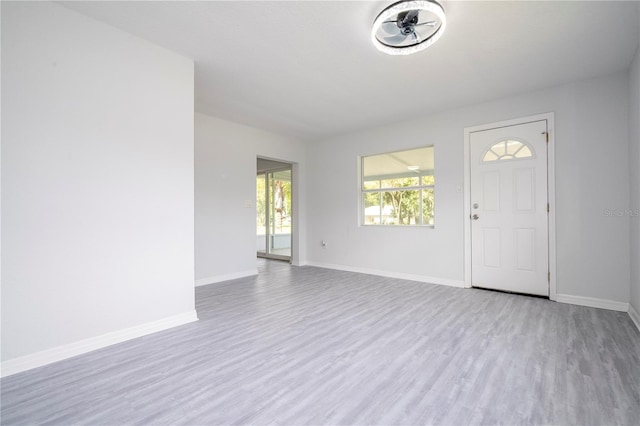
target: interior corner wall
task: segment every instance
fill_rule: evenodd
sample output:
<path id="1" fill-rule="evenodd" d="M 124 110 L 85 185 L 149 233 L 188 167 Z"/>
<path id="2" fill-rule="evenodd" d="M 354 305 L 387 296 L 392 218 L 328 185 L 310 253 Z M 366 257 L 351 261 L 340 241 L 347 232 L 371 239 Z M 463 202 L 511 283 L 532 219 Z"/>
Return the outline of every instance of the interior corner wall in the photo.
<path id="1" fill-rule="evenodd" d="M 630 87 L 629 135 L 630 141 L 629 159 L 630 171 L 630 210 L 631 230 L 630 235 L 631 269 L 630 305 L 632 314 L 640 328 L 640 46 L 637 51 L 629 73 Z"/>
<path id="2" fill-rule="evenodd" d="M 463 199 L 464 128 L 549 112 L 555 112 L 555 147 L 556 163 L 557 293 L 627 303 L 629 298 L 629 218 L 610 215 L 606 212 L 629 208 L 628 115 L 628 77 L 626 72 L 619 73 L 428 116 L 422 118 L 326 140 L 309 146 L 309 171 L 307 217 L 308 260 L 312 264 L 401 276 L 455 285 L 464 281 L 464 242 L 463 225 L 465 218 Z M 435 228 L 359 226 L 357 161 L 360 156 L 424 146 L 435 145 Z M 327 242 L 326 249 L 319 243 L 323 240 Z M 326 164 L 331 164 L 331 171 L 327 173 Z"/>
<path id="3" fill-rule="evenodd" d="M 305 207 L 306 143 L 283 136 L 202 114 L 196 112 L 195 123 L 195 148 L 196 152 L 195 197 L 196 220 L 195 225 L 196 285 L 203 285 L 228 279 L 257 274 L 256 245 L 256 188 L 257 156 L 293 163 L 293 225 L 295 238 L 292 252 L 294 264 L 304 263 L 305 255 Z"/>
<path id="4" fill-rule="evenodd" d="M 180 315 L 194 315 L 193 192 L 193 61 L 50 2 L 3 2 L 2 10 L 2 360 L 11 362 L 89 341 L 94 345 L 102 335 L 112 342 L 121 330 L 138 330 Z"/>

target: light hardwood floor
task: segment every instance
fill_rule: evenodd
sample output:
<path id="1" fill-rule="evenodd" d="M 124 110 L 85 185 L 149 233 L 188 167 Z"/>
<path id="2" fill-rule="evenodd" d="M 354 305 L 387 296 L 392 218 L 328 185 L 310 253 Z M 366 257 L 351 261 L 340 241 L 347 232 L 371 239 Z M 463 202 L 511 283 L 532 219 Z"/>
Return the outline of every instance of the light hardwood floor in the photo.
<path id="1" fill-rule="evenodd" d="M 356 425 L 427 424 L 460 425 L 473 424 L 638 425 L 640 421 L 640 334 L 625 313 L 562 304 L 536 298 L 471 289 L 462 289 L 311 267 L 291 267 L 283 263 L 260 260 L 260 275 L 196 288 L 196 302 L 200 321 L 2 379 L 2 425 L 46 424 L 59 425 L 183 424 L 202 425 L 227 424 L 352 424 Z"/>

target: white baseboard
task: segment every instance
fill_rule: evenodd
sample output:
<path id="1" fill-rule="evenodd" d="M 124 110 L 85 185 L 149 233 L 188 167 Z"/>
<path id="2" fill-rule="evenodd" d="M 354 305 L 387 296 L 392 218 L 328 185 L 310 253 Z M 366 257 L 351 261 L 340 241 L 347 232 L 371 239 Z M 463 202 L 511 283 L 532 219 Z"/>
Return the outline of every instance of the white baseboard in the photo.
<path id="1" fill-rule="evenodd" d="M 611 310 L 624 312 L 628 312 L 629 308 L 629 304 L 628 303 L 596 298 L 587 297 L 562 294 L 557 294 L 557 302 L 577 305 L 598 308 Z"/>
<path id="2" fill-rule="evenodd" d="M 197 287 L 225 281 L 257 275 L 259 270 L 254 269 L 216 276 L 208 277 L 195 280 L 195 286 Z"/>
<path id="3" fill-rule="evenodd" d="M 628 313 L 636 327 L 640 332 L 640 315 L 633 305 L 629 304 L 629 308 Z"/>
<path id="4" fill-rule="evenodd" d="M 373 269 L 333 264 L 322 263 L 320 262 L 306 261 L 305 265 L 323 268 L 346 271 L 367 274 L 400 279 L 443 285 L 461 288 L 465 287 L 464 281 L 455 280 L 418 275 Z"/>
<path id="5" fill-rule="evenodd" d="M 49 364 L 99 349 L 139 337 L 193 322 L 198 320 L 197 314 L 195 310 L 121 330 L 116 331 L 54 348 L 8 360 L 0 363 L 0 377 L 4 377 Z"/>

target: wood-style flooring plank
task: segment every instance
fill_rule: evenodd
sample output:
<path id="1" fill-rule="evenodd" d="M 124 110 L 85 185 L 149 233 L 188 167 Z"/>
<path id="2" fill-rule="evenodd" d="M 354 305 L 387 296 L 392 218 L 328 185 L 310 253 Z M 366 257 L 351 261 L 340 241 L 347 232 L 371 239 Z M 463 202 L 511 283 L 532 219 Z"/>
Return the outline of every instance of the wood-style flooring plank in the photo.
<path id="1" fill-rule="evenodd" d="M 404 424 L 482 425 L 493 424 L 524 425 L 636 425 L 640 424 L 640 334 L 625 313 L 561 304 L 542 299 L 474 289 L 460 289 L 382 277 L 310 267 L 294 267 L 278 262 L 259 260 L 260 275 L 196 288 L 196 306 L 200 321 L 133 340 L 1 379 L 1 424 L 94 425 L 259 425 L 284 424 L 381 425 Z"/>

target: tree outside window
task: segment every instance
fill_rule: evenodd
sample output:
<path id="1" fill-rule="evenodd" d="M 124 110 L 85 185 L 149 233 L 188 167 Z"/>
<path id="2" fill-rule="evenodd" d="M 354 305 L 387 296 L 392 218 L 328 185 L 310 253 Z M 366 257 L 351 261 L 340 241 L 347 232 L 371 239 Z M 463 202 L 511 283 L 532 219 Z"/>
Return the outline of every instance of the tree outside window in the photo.
<path id="1" fill-rule="evenodd" d="M 435 185 L 434 168 L 434 150 L 433 146 L 421 148 L 362 157 L 361 191 L 362 195 L 362 224 L 367 225 L 393 225 L 434 226 L 434 189 Z"/>

